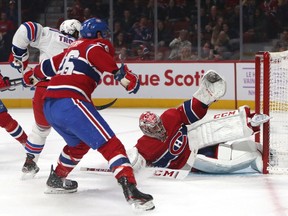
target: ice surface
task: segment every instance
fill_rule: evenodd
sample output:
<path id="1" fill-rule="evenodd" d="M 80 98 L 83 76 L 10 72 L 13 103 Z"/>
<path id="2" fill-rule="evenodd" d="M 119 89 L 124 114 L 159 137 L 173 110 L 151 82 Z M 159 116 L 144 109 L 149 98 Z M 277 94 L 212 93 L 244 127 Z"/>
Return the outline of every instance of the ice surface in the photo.
<path id="1" fill-rule="evenodd" d="M 83 159 L 69 176 L 72 180 L 77 180 L 79 185 L 78 192 L 73 194 L 60 194 L 56 195 L 44 194 L 46 187 L 45 183 L 48 177 L 51 164 L 55 164 L 64 144 L 63 140 L 53 129 L 48 137 L 47 142 L 38 162 L 40 170 L 36 177 L 30 180 L 21 180 L 21 169 L 24 162 L 25 155 L 23 147 L 7 134 L 5 130 L 0 127 L 0 216 L 111 216 L 128 216 L 132 215 L 167 216 L 177 215 L 182 216 L 262 216 L 288 216 L 288 175 L 263 175 L 255 173 L 248 169 L 231 175 L 218 175 L 190 174 L 185 180 L 171 180 L 151 178 L 142 173 L 137 174 L 138 188 L 143 192 L 153 194 L 156 210 L 149 212 L 135 213 L 127 203 L 120 188 L 111 174 L 98 174 L 79 171 L 82 166 L 106 168 L 106 162 L 98 152 L 91 150 Z M 147 109 L 110 109 L 100 111 L 128 149 L 132 147 L 141 133 L 138 127 L 138 116 Z M 28 134 L 31 130 L 33 121 L 32 109 L 10 109 L 9 113 L 20 123 Z M 152 109 L 156 112 L 161 113 L 162 109 Z"/>

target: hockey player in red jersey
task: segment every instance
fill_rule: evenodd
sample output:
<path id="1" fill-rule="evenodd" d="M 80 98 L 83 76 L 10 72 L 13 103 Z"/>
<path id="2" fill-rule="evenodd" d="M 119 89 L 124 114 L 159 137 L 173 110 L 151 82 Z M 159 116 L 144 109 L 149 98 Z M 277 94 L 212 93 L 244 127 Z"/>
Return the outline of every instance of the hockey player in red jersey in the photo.
<path id="1" fill-rule="evenodd" d="M 151 195 L 142 193 L 137 189 L 133 169 L 127 157 L 126 151 L 123 145 L 112 130 L 108 124 L 96 109 L 92 102 L 91 95 L 94 90 L 100 83 L 102 74 L 106 72 L 113 74 L 115 79 L 130 93 L 136 93 L 139 88 L 139 80 L 137 75 L 133 73 L 123 64 L 119 69 L 114 59 L 114 48 L 108 38 L 110 33 L 106 23 L 96 18 L 91 18 L 82 23 L 80 31 L 81 38 L 73 43 L 66 51 L 50 59 L 46 60 L 24 75 L 24 82 L 30 85 L 47 77 L 52 77 L 45 95 L 44 113 L 48 121 L 57 132 L 63 137 L 67 144 L 63 149 L 58 161 L 58 164 L 55 170 L 51 166 L 51 172 L 47 182 L 48 189 L 47 193 L 59 193 L 76 192 L 78 185 L 76 181 L 66 179 L 67 176 L 79 162 L 83 156 L 87 153 L 90 148 L 98 150 L 108 162 L 109 166 L 118 182 L 122 187 L 126 200 L 136 208 L 143 210 L 150 210 L 154 209 L 153 198 Z"/>
<path id="2" fill-rule="evenodd" d="M 23 22 L 17 30 L 13 37 L 12 46 L 12 54 L 10 57 L 10 63 L 12 67 L 17 69 L 21 73 L 25 70 L 28 64 L 28 59 L 29 55 L 28 46 L 36 48 L 40 51 L 39 61 L 49 58 L 60 53 L 70 45 L 74 41 L 78 38 L 81 23 L 77 20 L 74 19 L 64 20 L 59 29 L 59 30 L 48 27 L 44 27 L 38 23 L 32 22 Z M 34 177 L 39 170 L 37 163 L 39 156 L 45 145 L 47 136 L 50 134 L 51 128 L 44 115 L 43 110 L 44 99 L 42 98 L 48 84 L 49 79 L 39 82 L 35 87 L 35 91 L 33 99 L 33 110 L 35 123 L 32 127 L 32 131 L 29 133 L 27 141 L 25 145 L 26 159 L 22 169 L 23 175 L 23 179 Z"/>
<path id="3" fill-rule="evenodd" d="M 14 119 L 12 117 L 8 112 L 8 111 L 1 99 L 0 100 L 0 127 L 4 128 L 9 134 L 24 146 L 27 140 L 27 136 L 25 132 L 19 123 Z M 2 91 L 9 90 L 11 87 L 11 85 L 8 77 L 3 77 L 1 73 L 0 74 L 0 91 Z"/>
<path id="4" fill-rule="evenodd" d="M 139 124 L 140 128 L 144 134 L 133 148 L 127 151 L 129 158 L 134 169 L 137 170 L 145 166 L 162 167 L 173 169 L 187 169 L 196 170 L 208 173 L 229 173 L 246 168 L 250 166 L 258 172 L 262 172 L 262 164 L 261 145 L 249 139 L 242 139 L 251 137 L 255 132 L 259 131 L 259 125 L 269 120 L 268 115 L 260 114 L 250 113 L 250 108 L 246 106 L 241 107 L 237 110 L 217 114 L 213 116 L 205 116 L 207 112 L 209 105 L 223 96 L 226 90 L 226 85 L 224 80 L 213 70 L 208 70 L 204 76 L 201 84 L 199 88 L 190 100 L 186 101 L 177 108 L 172 108 L 163 112 L 160 116 L 149 111 L 142 114 L 139 119 Z"/>

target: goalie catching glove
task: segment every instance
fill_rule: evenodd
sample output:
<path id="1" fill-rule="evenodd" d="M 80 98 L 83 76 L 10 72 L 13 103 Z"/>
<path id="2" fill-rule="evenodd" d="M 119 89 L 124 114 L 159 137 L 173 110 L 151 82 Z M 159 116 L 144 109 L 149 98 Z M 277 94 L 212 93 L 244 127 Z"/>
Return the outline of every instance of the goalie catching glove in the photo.
<path id="1" fill-rule="evenodd" d="M 114 74 L 114 78 L 115 80 L 120 81 L 121 85 L 129 92 L 130 95 L 131 93 L 135 94 L 137 93 L 140 87 L 139 79 L 137 75 L 133 73 L 132 72 L 132 71 L 128 69 L 127 65 L 122 64 L 119 70 Z"/>

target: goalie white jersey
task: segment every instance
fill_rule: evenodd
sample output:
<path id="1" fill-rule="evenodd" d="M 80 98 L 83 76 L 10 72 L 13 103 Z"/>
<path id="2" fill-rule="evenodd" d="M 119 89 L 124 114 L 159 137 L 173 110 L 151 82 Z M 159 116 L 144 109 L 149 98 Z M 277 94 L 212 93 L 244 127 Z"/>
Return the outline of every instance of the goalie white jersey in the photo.
<path id="1" fill-rule="evenodd" d="M 70 45 L 75 40 L 72 36 L 62 34 L 59 30 L 48 27 L 43 27 L 41 24 L 33 22 L 26 22 L 21 24 L 14 35 L 12 43 L 13 47 L 13 51 L 17 53 L 17 49 L 23 50 L 27 49 L 29 45 L 32 47 L 39 49 L 40 52 L 39 61 L 49 58 L 60 53 Z"/>

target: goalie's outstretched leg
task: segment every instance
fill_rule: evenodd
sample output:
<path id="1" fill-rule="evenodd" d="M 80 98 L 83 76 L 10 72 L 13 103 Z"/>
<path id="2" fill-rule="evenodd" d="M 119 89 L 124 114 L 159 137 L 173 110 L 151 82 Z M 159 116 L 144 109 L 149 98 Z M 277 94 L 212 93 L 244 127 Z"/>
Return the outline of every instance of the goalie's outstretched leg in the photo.
<path id="1" fill-rule="evenodd" d="M 216 71 L 212 70 L 208 70 L 204 75 L 198 90 L 194 93 L 193 97 L 198 99 L 200 101 L 208 106 L 212 103 L 216 101 L 225 95 L 226 91 L 226 82 Z"/>

